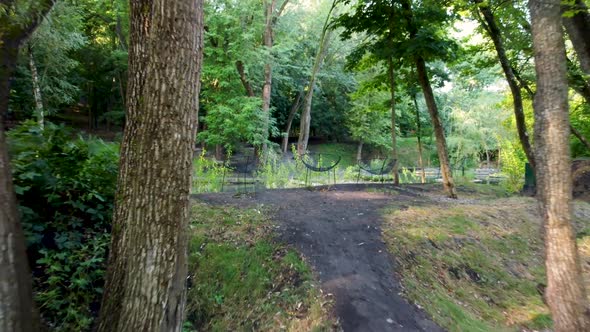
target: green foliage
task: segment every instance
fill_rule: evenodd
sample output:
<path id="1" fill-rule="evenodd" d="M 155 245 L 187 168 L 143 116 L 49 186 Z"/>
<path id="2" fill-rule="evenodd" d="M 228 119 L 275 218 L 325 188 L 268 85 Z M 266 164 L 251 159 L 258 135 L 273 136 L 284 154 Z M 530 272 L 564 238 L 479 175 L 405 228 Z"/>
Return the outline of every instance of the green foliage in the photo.
<path id="1" fill-rule="evenodd" d="M 517 192 L 521 190 L 524 184 L 525 164 L 527 160 L 521 145 L 517 142 L 507 140 L 502 142 L 500 156 L 502 163 L 502 172 L 508 177 L 506 181 L 503 182 L 503 186 L 510 192 Z"/>
<path id="2" fill-rule="evenodd" d="M 32 56 L 37 71 L 42 100 L 46 112 L 54 112 L 64 104 L 72 104 L 77 101 L 80 92 L 75 71 L 79 63 L 71 54 L 85 45 L 86 39 L 82 33 L 82 15 L 80 9 L 68 1 L 60 1 L 55 4 L 53 8 L 23 47 L 20 55 L 11 98 L 11 107 L 18 117 L 30 116 L 34 104 L 32 92 L 33 90 L 30 63 L 30 56 Z"/>
<path id="3" fill-rule="evenodd" d="M 587 140 L 590 139 L 590 105 L 584 103 L 583 99 L 574 97 L 571 101 L 570 108 L 570 117 L 571 125 L 579 131 Z M 590 149 L 583 144 L 578 138 L 572 135 L 570 140 L 572 149 L 572 158 L 586 157 L 590 157 Z"/>
<path id="4" fill-rule="evenodd" d="M 261 145 L 265 138 L 263 129 L 264 115 L 261 111 L 261 99 L 252 97 L 240 96 L 222 101 L 220 100 L 210 106 L 207 110 L 207 114 L 204 119 L 208 129 L 199 133 L 198 138 L 211 145 L 222 145 L 229 149 L 235 148 L 236 144 L 240 142 L 247 142 L 256 145 Z M 222 96 L 222 94 L 216 97 Z"/>
<path id="5" fill-rule="evenodd" d="M 44 319 L 57 331 L 85 330 L 89 328 L 100 301 L 113 205 L 118 165 L 118 145 L 95 139 L 72 138 L 71 133 L 63 128 L 48 123 L 42 132 L 35 122 L 29 121 L 9 132 L 8 137 L 13 169 L 13 179 L 21 213 L 21 218 L 27 241 L 29 258 L 33 267 L 35 298 Z"/>
<path id="6" fill-rule="evenodd" d="M 194 161 L 193 166 L 194 170 L 193 177 L 193 193 L 218 192 L 222 189 L 222 181 L 224 181 L 224 174 L 229 177 L 231 170 L 222 163 L 206 157 L 206 151 L 203 149 L 202 153 Z"/>
<path id="7" fill-rule="evenodd" d="M 266 188 L 273 189 L 294 187 L 297 186 L 297 179 L 303 179 L 303 173 L 304 171 L 303 166 L 298 160 L 292 161 L 285 161 L 280 154 L 269 153 L 264 164 L 257 172 L 257 176 L 262 182 Z"/>
<path id="8" fill-rule="evenodd" d="M 352 106 L 346 113 L 346 124 L 353 139 L 367 143 L 377 147 L 391 148 L 391 119 L 390 94 L 384 85 L 375 83 L 376 75 L 375 67 L 371 69 L 358 73 L 360 84 L 359 88 L 351 94 Z"/>

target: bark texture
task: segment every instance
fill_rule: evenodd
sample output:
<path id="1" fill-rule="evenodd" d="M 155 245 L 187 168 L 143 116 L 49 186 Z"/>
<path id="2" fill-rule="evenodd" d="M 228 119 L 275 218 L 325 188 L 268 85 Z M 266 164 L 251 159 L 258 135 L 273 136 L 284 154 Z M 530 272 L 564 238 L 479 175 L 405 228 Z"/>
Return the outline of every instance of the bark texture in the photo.
<path id="1" fill-rule="evenodd" d="M 590 318 L 587 300 L 582 278 L 575 238 L 571 223 L 572 205 L 571 159 L 569 145 L 568 88 L 567 82 L 565 50 L 561 20 L 560 0 L 530 0 L 529 5 L 532 23 L 532 32 L 537 78 L 537 92 L 534 99 L 536 159 L 537 163 L 536 176 L 541 210 L 544 220 L 547 280 L 546 299 L 552 314 L 556 331 L 590 331 Z"/>
<path id="2" fill-rule="evenodd" d="M 535 163 L 533 150 L 531 146 L 529 136 L 527 131 L 521 91 L 515 74 L 508 58 L 503 44 L 502 33 L 496 22 L 494 15 L 487 2 L 480 0 L 474 0 L 478 7 L 484 19 L 483 25 L 492 40 L 502 68 L 513 97 L 514 111 L 519 139 L 529 163 L 534 170 L 535 168 Z"/>
<path id="3" fill-rule="evenodd" d="M 40 1 L 33 3 L 28 8 L 18 8 L 19 2 L 7 0 L 1 2 L 6 11 L 0 13 L 0 331 L 23 332 L 40 330 L 40 323 L 32 297 L 32 281 L 26 253 L 25 239 L 17 208 L 17 203 L 12 180 L 12 174 L 4 129 L 5 117 L 8 110 L 8 101 L 10 93 L 10 78 L 15 68 L 19 48 L 26 39 L 30 36 L 53 5 L 53 1 Z M 14 20 L 14 16 L 7 14 L 13 10 L 21 11 L 19 15 L 21 20 Z"/>
<path id="4" fill-rule="evenodd" d="M 120 169 L 107 276 L 98 327 L 98 331 L 181 331 L 185 301 L 187 228 L 189 216 L 189 194 L 191 179 L 193 149 L 197 122 L 199 82 L 202 59 L 203 0 L 133 0 L 130 4 L 130 24 L 129 73 L 127 100 L 127 121 L 121 151 Z"/>

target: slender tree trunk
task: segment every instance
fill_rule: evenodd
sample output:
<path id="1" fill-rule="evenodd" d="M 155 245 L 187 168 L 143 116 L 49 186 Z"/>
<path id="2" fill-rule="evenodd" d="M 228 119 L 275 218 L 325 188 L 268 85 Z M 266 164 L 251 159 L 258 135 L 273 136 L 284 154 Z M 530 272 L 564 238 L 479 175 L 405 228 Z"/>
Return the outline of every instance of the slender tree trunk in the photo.
<path id="1" fill-rule="evenodd" d="M 569 143 L 568 87 L 566 76 L 566 67 L 565 50 L 561 21 L 560 0 L 530 0 L 529 5 L 532 23 L 532 32 L 537 78 L 537 92 L 534 99 L 536 156 L 537 164 L 536 175 L 541 211 L 544 219 L 547 281 L 546 299 L 552 314 L 556 331 L 590 331 L 590 313 L 582 278 L 575 238 L 571 223 L 572 209 L 572 194 L 571 161 Z"/>
<path id="2" fill-rule="evenodd" d="M 415 92 L 412 96 L 415 108 L 416 116 L 417 132 L 416 130 L 417 136 L 418 154 L 418 158 L 419 166 L 421 170 L 420 175 L 421 179 L 421 183 L 425 183 L 426 179 L 423 161 L 422 156 L 421 130 L 421 125 L 418 105 L 417 100 Z"/>
<path id="3" fill-rule="evenodd" d="M 297 151 L 299 155 L 304 154 L 307 150 L 310 131 L 311 117 L 311 112 L 313 93 L 316 81 L 316 77 L 327 52 L 329 42 L 332 30 L 329 26 L 329 23 L 337 1 L 334 0 L 325 21 L 320 38 L 318 51 L 315 58 L 310 78 L 307 92 L 304 101 L 304 106 L 301 117 L 300 126 L 300 132 L 298 140 Z"/>
<path id="4" fill-rule="evenodd" d="M 254 97 L 255 95 L 253 89 L 250 84 L 246 76 L 243 62 L 241 60 L 237 60 L 235 64 L 241 81 L 246 91 L 248 97 Z"/>
<path id="5" fill-rule="evenodd" d="M 267 142 L 269 134 L 270 110 L 272 79 L 272 68 L 271 64 L 273 41 L 273 21 L 276 4 L 276 0 L 269 0 L 271 1 L 264 0 L 265 16 L 264 45 L 266 47 L 267 55 L 267 61 L 264 66 L 264 83 L 262 93 L 262 110 L 264 117 L 264 121 L 263 125 L 264 135 L 262 147 L 262 155 L 266 157 L 267 149 Z"/>
<path id="6" fill-rule="evenodd" d="M 446 139 L 444 133 L 444 129 L 441 122 L 434 96 L 429 80 L 424 60 L 418 56 L 415 61 L 417 70 L 418 80 L 422 88 L 424 96 L 433 126 L 436 140 L 437 150 L 439 158 L 442 178 L 445 191 L 450 198 L 457 198 L 457 195 L 451 171 L 446 144 Z"/>
<path id="7" fill-rule="evenodd" d="M 283 134 L 282 146 L 281 146 L 283 154 L 284 153 L 286 153 L 288 149 L 288 144 L 289 136 L 293 120 L 301 104 L 301 100 L 303 95 L 303 91 L 300 91 L 297 95 L 295 101 L 292 105 L 287 121 L 286 128 L 285 126 L 285 131 Z"/>
<path id="8" fill-rule="evenodd" d="M 223 161 L 223 154 L 224 156 L 223 150 L 224 150 L 222 146 L 223 145 L 217 144 L 215 146 L 215 156 L 216 160 L 221 161 Z"/>
<path id="9" fill-rule="evenodd" d="M 357 147 L 357 149 L 356 160 L 359 161 L 362 159 L 362 154 L 364 142 L 363 141 L 359 141 Z"/>
<path id="10" fill-rule="evenodd" d="M 130 43 L 127 123 L 121 149 L 120 169 L 107 276 L 98 327 L 98 331 L 181 331 L 185 304 L 185 286 L 187 271 L 186 258 L 192 159 L 197 120 L 200 69 L 202 61 L 203 0 L 133 0 L 130 4 Z"/>
<path id="11" fill-rule="evenodd" d="M 573 15 L 567 15 L 563 16 L 563 23 L 580 62 L 580 65 L 585 74 L 590 75 L 590 40 L 587 35 L 590 31 L 590 14 L 586 5 L 583 0 L 575 0 L 573 6 L 564 3 L 561 8 L 562 12 L 573 11 Z"/>
<path id="12" fill-rule="evenodd" d="M 40 86 L 38 73 L 31 47 L 29 45 L 28 49 L 29 61 L 29 67 L 31 72 L 31 76 L 32 82 L 35 105 L 36 114 L 38 119 L 39 127 L 44 130 L 44 109 L 42 99 L 42 95 Z"/>
<path id="13" fill-rule="evenodd" d="M 525 116 L 523 106 L 522 96 L 517 79 L 506 54 L 502 39 L 502 34 L 497 24 L 493 13 L 487 3 L 482 0 L 474 0 L 483 16 L 485 21 L 482 24 L 492 40 L 494 44 L 499 60 L 513 97 L 514 111 L 518 134 L 520 141 L 528 161 L 532 168 L 535 169 L 535 163 L 534 156 L 526 126 Z"/>
<path id="14" fill-rule="evenodd" d="M 439 159 L 443 184 L 444 189 L 447 195 L 451 198 L 457 198 L 457 195 L 450 166 L 444 131 L 428 75 L 425 60 L 419 55 L 415 55 L 414 59 L 417 72 L 418 81 L 421 87 L 430 116 L 434 131 Z M 407 21 L 407 27 L 411 39 L 416 38 L 418 31 L 413 21 L 413 13 L 410 0 L 402 0 L 401 5 L 405 13 L 405 17 Z"/>
<path id="15" fill-rule="evenodd" d="M 395 100 L 395 90 L 396 86 L 395 79 L 395 71 L 393 65 L 393 60 L 390 55 L 387 60 L 388 60 L 388 74 L 390 94 L 391 116 L 391 124 L 392 154 L 391 158 L 396 161 L 392 170 L 395 185 L 399 185 L 398 162 L 397 163 L 398 156 L 397 151 L 396 128 Z"/>

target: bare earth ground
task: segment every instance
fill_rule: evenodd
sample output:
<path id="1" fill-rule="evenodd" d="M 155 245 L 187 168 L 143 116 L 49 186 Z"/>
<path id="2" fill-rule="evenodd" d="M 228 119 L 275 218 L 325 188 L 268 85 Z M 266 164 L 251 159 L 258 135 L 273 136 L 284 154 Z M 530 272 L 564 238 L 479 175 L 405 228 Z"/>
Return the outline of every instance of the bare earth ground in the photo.
<path id="1" fill-rule="evenodd" d="M 404 204 L 419 204 L 420 199 L 410 187 L 388 187 L 362 184 L 358 185 L 341 185 L 309 189 L 288 189 L 259 191 L 254 195 L 235 196 L 231 193 L 193 195 L 198 199 L 209 204 L 247 206 L 263 204 L 274 210 L 280 240 L 295 247 L 307 258 L 319 277 L 323 291 L 335 297 L 335 312 L 344 331 L 443 331 L 417 307 L 407 302 L 401 295 L 401 286 L 395 276 L 395 266 L 382 241 L 380 227 L 382 220 L 380 209 L 393 206 L 404 208 Z"/>

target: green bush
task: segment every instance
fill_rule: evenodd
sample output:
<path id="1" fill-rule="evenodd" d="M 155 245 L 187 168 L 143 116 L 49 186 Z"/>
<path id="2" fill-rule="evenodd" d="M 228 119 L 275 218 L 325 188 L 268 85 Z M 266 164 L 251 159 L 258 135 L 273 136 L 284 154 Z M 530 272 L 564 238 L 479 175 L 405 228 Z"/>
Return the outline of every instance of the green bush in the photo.
<path id="1" fill-rule="evenodd" d="M 118 168 L 118 145 L 95 139 L 77 138 L 63 127 L 47 124 L 44 130 L 39 129 L 36 123 L 31 121 L 23 124 L 8 133 L 9 147 L 12 159 L 13 177 L 21 214 L 21 218 L 27 241 L 29 261 L 33 272 L 35 297 L 43 318 L 54 330 L 62 331 L 85 330 L 89 329 L 99 306 L 102 289 L 106 254 L 110 236 L 110 228 Z"/>

